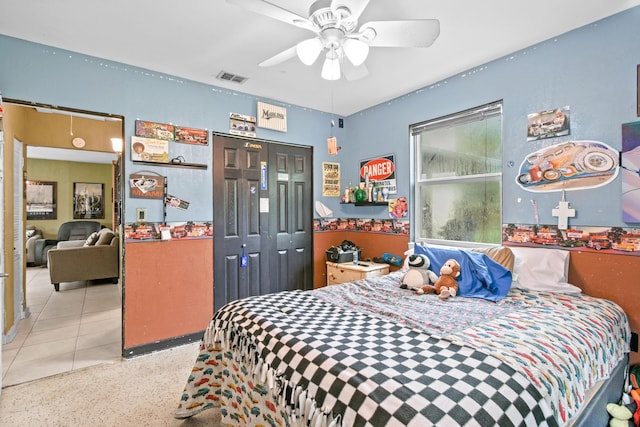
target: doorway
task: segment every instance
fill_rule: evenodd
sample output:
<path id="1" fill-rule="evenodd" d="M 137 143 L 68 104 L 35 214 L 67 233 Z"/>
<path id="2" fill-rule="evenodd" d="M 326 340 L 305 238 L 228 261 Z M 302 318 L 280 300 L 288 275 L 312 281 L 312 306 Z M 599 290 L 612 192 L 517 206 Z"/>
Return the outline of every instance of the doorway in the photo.
<path id="1" fill-rule="evenodd" d="M 254 295 L 260 295 L 286 290 L 313 288 L 313 253 L 312 196 L 313 181 L 311 148 L 213 133 L 214 251 L 214 311 L 230 301 Z"/>
<path id="2" fill-rule="evenodd" d="M 14 282 L 14 299 L 24 315 L 17 313 L 14 325 L 5 337 L 7 344 L 3 347 L 5 374 L 5 386 L 121 358 L 122 350 L 122 292 L 120 287 L 76 282 L 62 285 L 59 293 L 54 292 L 46 265 L 26 268 L 24 244 L 18 244 L 20 260 L 14 274 L 22 276 L 24 283 Z M 96 220 L 111 228 L 119 228 L 120 214 L 115 212 L 121 205 L 122 192 L 112 182 L 120 182 L 121 167 L 118 155 L 111 150 L 111 140 L 107 138 L 106 144 L 96 144 L 95 140 L 103 140 L 114 131 L 120 139 L 124 133 L 124 121 L 122 116 L 67 109 L 5 99 L 5 118 L 12 128 L 12 139 L 19 136 L 25 148 L 13 157 L 25 158 L 26 166 L 14 169 L 14 180 L 32 178 L 29 172 L 59 170 L 61 174 L 49 180 L 58 181 L 57 192 L 73 193 L 73 181 L 91 181 L 91 175 L 99 174 L 104 181 L 108 181 L 105 204 L 105 218 Z M 25 198 L 20 194 L 21 205 L 17 203 L 14 223 L 24 229 L 27 223 L 44 230 L 44 237 L 54 240 L 60 223 L 73 220 L 72 207 L 68 196 L 63 205 L 59 196 L 56 220 L 42 221 L 28 220 L 25 215 Z M 80 137 L 87 141 L 85 149 L 74 148 L 73 139 Z M 88 178 L 77 179 L 70 170 L 87 170 Z M 58 353 L 49 357 L 39 357 L 48 351 Z"/>

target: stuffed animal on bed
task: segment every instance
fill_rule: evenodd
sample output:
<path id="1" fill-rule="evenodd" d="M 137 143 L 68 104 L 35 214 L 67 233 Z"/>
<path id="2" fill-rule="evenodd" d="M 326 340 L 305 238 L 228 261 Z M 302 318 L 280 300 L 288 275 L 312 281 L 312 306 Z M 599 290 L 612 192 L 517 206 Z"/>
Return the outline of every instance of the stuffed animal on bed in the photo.
<path id="1" fill-rule="evenodd" d="M 433 284 L 438 280 L 438 276 L 433 271 L 429 270 L 430 261 L 426 255 L 420 254 L 413 254 L 408 257 L 408 265 L 409 269 L 403 278 L 400 288 L 403 289 L 420 290 L 423 286 Z"/>
<path id="2" fill-rule="evenodd" d="M 455 297 L 458 291 L 458 285 L 457 278 L 460 274 L 460 264 L 454 259 L 448 259 L 440 269 L 440 276 L 433 286 L 424 286 L 416 292 L 420 293 L 436 293 L 440 299 L 444 300 L 450 297 Z"/>

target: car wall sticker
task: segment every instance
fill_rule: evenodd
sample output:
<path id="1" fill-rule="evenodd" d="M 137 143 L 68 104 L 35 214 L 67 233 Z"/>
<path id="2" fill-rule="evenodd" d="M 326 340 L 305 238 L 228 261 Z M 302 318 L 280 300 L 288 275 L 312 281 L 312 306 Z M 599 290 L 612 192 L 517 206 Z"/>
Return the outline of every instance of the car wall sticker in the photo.
<path id="1" fill-rule="evenodd" d="M 608 145 L 598 141 L 583 140 L 581 141 L 568 141 L 541 149 L 526 156 L 521 165 L 516 181 L 523 189 L 533 192 L 546 192 L 583 189 L 599 187 L 607 184 L 614 180 L 619 170 L 619 152 Z"/>

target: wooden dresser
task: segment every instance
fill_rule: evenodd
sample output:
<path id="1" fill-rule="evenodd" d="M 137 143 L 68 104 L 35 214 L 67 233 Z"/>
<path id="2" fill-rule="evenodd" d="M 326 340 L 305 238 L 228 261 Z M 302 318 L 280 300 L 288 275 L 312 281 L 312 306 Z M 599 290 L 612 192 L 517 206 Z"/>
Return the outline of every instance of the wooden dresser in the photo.
<path id="1" fill-rule="evenodd" d="M 327 270 L 327 285 L 333 285 L 366 278 L 377 277 L 385 275 L 389 273 L 389 265 L 370 262 L 361 261 L 355 266 L 353 262 L 343 263 L 337 263 L 328 261 L 326 262 Z"/>

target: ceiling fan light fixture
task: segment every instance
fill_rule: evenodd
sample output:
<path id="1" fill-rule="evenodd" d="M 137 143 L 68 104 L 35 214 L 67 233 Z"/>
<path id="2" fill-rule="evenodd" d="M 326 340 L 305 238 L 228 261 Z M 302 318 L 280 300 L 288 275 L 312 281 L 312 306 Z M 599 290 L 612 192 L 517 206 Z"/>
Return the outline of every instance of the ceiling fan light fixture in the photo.
<path id="1" fill-rule="evenodd" d="M 322 68 L 321 77 L 326 80 L 338 80 L 341 76 L 339 60 L 338 56 L 335 50 L 331 48 L 327 53 L 325 61 Z"/>
<path id="2" fill-rule="evenodd" d="M 313 64 L 316 60 L 320 54 L 323 48 L 322 41 L 316 37 L 317 38 L 308 39 L 301 42 L 297 44 L 296 48 L 296 52 L 298 56 L 302 63 L 309 66 Z"/>
<path id="3" fill-rule="evenodd" d="M 343 49 L 346 56 L 353 65 L 357 67 L 363 64 L 367 57 L 369 52 L 369 45 L 361 40 L 353 39 L 347 39 L 343 45 Z"/>

